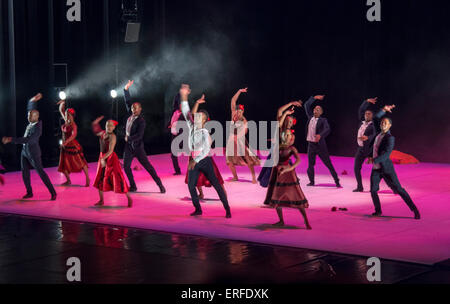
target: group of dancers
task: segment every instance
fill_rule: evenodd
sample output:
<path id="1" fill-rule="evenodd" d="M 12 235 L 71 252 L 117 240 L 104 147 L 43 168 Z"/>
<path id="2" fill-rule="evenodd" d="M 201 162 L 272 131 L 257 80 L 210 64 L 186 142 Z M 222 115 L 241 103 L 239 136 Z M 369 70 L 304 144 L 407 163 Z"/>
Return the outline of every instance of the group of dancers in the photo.
<path id="1" fill-rule="evenodd" d="M 329 170 L 338 188 L 342 188 L 338 175 L 332 163 L 328 150 L 326 140 L 331 131 L 322 106 L 325 96 L 319 95 L 312 97 L 303 105 L 302 101 L 291 102 L 281 107 L 276 115 L 280 132 L 279 140 L 272 146 L 279 148 L 279 162 L 273 167 L 265 166 L 257 180 L 254 168 L 261 165 L 260 158 L 253 152 L 245 138 L 248 131 L 244 105 L 238 103 L 240 95 L 249 92 L 246 88 L 238 91 L 231 100 L 231 123 L 232 131 L 227 143 L 227 164 L 233 176 L 232 181 L 239 181 L 235 166 L 247 166 L 252 174 L 252 182 L 268 188 L 264 204 L 276 210 L 279 220 L 274 226 L 285 226 L 282 208 L 294 208 L 299 210 L 308 230 L 312 229 L 306 213 L 309 203 L 301 188 L 296 169 L 300 163 L 299 153 L 294 146 L 296 139 L 294 128 L 297 123 L 295 110 L 304 106 L 307 117 L 308 169 L 309 187 L 315 187 L 315 167 L 317 155 Z M 124 89 L 125 103 L 130 116 L 127 120 L 125 130 L 124 174 L 115 149 L 118 139 L 114 132 L 119 123 L 113 120 L 106 121 L 105 130 L 100 126 L 103 116 L 96 119 L 92 124 L 93 133 L 100 139 L 100 153 L 96 175 L 93 186 L 98 189 L 99 201 L 96 206 L 100 207 L 104 205 L 104 192 L 112 191 L 127 196 L 128 208 L 134 205 L 130 193 L 138 191 L 131 168 L 132 160 L 136 157 L 156 183 L 162 194 L 166 193 L 166 189 L 148 158 L 144 148 L 144 136 L 146 125 L 142 112 L 142 104 L 132 101 L 130 91 L 133 81 L 129 81 Z M 371 194 L 375 210 L 373 216 L 378 217 L 382 215 L 381 203 L 378 194 L 380 181 L 384 179 L 390 188 L 403 199 L 413 213 L 416 220 L 421 218 L 419 211 L 406 191 L 401 185 L 390 157 L 395 145 L 395 139 L 390 132 L 392 120 L 384 115 L 395 110 L 395 105 L 386 106 L 376 112 L 370 108 L 376 105 L 377 98 L 364 100 L 358 112 L 359 128 L 356 139 L 358 145 L 354 167 L 357 186 L 354 192 L 364 192 L 361 174 L 362 165 L 366 161 L 373 166 L 371 178 Z M 183 84 L 174 100 L 174 111 L 168 127 L 171 131 L 173 140 L 180 135 L 176 126 L 181 121 L 186 122 L 189 134 L 189 149 L 191 153 L 186 177 L 186 181 L 195 210 L 190 216 L 201 216 L 203 212 L 199 201 L 204 198 L 202 187 L 214 187 L 224 207 L 227 219 L 232 217 L 227 194 L 221 174 L 211 155 L 211 138 L 206 126 L 211 117 L 205 109 L 198 109 L 207 102 L 204 95 L 197 101 L 192 109 L 189 104 L 191 89 L 189 85 Z M 50 192 L 52 201 L 57 200 L 57 194 L 42 165 L 39 139 L 42 133 L 42 123 L 39 119 L 38 102 L 43 97 L 40 93 L 28 101 L 28 124 L 24 136 L 19 138 L 7 137 L 2 138 L 3 144 L 13 143 L 23 145 L 21 156 L 21 164 L 23 180 L 27 191 L 23 199 L 31 199 L 33 195 L 30 178 L 30 170 L 34 168 Z M 64 122 L 62 129 L 62 143 L 58 170 L 67 178 L 63 186 L 71 186 L 70 174 L 84 172 L 86 179 L 85 187 L 90 186 L 87 162 L 83 154 L 83 149 L 76 139 L 78 131 L 75 119 L 77 114 L 73 108 L 66 108 L 66 102 L 62 100 L 57 104 Z M 171 154 L 176 176 L 181 174 L 177 155 Z"/>

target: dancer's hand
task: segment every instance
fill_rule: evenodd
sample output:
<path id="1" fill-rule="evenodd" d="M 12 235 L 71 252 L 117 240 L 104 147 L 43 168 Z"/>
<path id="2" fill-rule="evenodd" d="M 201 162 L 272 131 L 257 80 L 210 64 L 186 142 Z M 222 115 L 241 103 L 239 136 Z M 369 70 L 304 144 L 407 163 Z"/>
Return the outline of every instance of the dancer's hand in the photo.
<path id="1" fill-rule="evenodd" d="M 11 143 L 12 141 L 12 137 L 3 137 L 2 139 L 2 143 L 6 145 L 7 144 Z"/>
<path id="2" fill-rule="evenodd" d="M 374 159 L 371 157 L 369 157 L 367 163 L 368 164 L 370 164 L 368 165 L 374 164 Z"/>
<path id="3" fill-rule="evenodd" d="M 198 100 L 197 101 L 198 104 L 205 104 L 206 102 L 204 93 L 201 98 Z"/>
<path id="4" fill-rule="evenodd" d="M 33 102 L 37 102 L 43 98 L 43 95 L 40 93 L 38 93 L 38 94 L 31 98 L 30 101 Z"/>
<path id="5" fill-rule="evenodd" d="M 106 166 L 106 160 L 105 159 L 101 159 L 100 163 L 101 163 L 102 168 L 105 168 Z"/>
<path id="6" fill-rule="evenodd" d="M 101 120 L 102 121 L 104 118 L 104 116 L 100 116 L 102 117 L 98 117 L 93 123 L 94 124 L 99 124 Z"/>
<path id="7" fill-rule="evenodd" d="M 316 143 L 320 142 L 321 138 L 321 135 L 316 135 L 315 137 Z"/>
<path id="8" fill-rule="evenodd" d="M 280 176 L 287 173 L 292 171 L 292 168 L 288 166 L 284 166 L 286 167 L 282 167 L 279 172 L 279 174 Z"/>
<path id="9" fill-rule="evenodd" d="M 240 89 L 239 92 L 240 93 L 248 93 L 248 88 L 242 88 L 244 89 Z"/>
<path id="10" fill-rule="evenodd" d="M 129 80 L 125 87 L 125 90 L 128 91 L 130 87 L 134 84 L 134 80 Z"/>
<path id="11" fill-rule="evenodd" d="M 367 136 L 363 136 L 359 138 L 362 142 L 363 140 L 363 142 L 368 141 L 369 138 Z"/>
<path id="12" fill-rule="evenodd" d="M 386 112 L 392 113 L 392 110 L 396 108 L 396 106 L 394 105 L 387 105 L 382 109 Z"/>
<path id="13" fill-rule="evenodd" d="M 378 97 L 374 98 L 367 99 L 367 102 L 372 104 L 375 105 L 377 103 Z"/>
<path id="14" fill-rule="evenodd" d="M 196 168 L 197 163 L 193 160 L 192 160 L 189 162 L 188 171 L 190 171 L 194 170 L 195 166 Z"/>
<path id="15" fill-rule="evenodd" d="M 318 100 L 323 101 L 325 97 L 325 95 L 317 95 L 313 98 L 316 100 Z"/>

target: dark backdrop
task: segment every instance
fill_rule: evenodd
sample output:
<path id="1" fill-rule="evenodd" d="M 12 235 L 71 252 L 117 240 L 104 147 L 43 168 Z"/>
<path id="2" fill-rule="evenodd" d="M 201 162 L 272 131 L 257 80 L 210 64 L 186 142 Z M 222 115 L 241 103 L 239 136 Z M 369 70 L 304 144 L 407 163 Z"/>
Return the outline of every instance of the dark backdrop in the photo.
<path id="1" fill-rule="evenodd" d="M 450 50 L 449 22 L 450 6 L 447 1 L 382 1 L 382 22 L 367 22 L 365 0 L 343 1 L 320 0 L 310 1 L 164 0 L 138 1 L 139 18 L 142 23 L 140 43 L 125 44 L 121 21 L 121 0 L 82 0 L 82 22 L 67 22 L 65 0 L 14 0 L 14 36 L 8 23 L 8 0 L 0 1 L 0 43 L 0 136 L 22 134 L 26 125 L 26 100 L 40 90 L 47 96 L 40 104 L 45 131 L 41 141 L 46 165 L 55 165 L 58 154 L 59 119 L 56 112 L 56 86 L 63 82 L 60 71 L 53 68 L 53 63 L 68 63 L 69 89 L 69 102 L 76 110 L 80 132 L 79 139 L 91 161 L 97 157 L 98 143 L 90 131 L 90 121 L 101 115 L 114 116 L 108 90 L 121 87 L 128 78 L 138 78 L 138 84 L 132 91 L 134 97 L 143 103 L 148 124 L 146 135 L 147 151 L 151 153 L 169 152 L 169 137 L 165 128 L 170 112 L 172 98 L 180 82 L 188 82 L 194 87 L 194 96 L 206 92 L 208 99 L 207 108 L 214 119 L 224 122 L 229 119 L 229 100 L 238 88 L 249 86 L 249 93 L 242 97 L 248 120 L 274 120 L 277 108 L 288 101 L 298 99 L 306 100 L 311 95 L 326 94 L 325 109 L 333 131 L 327 142 L 333 155 L 352 156 L 355 150 L 355 136 L 358 124 L 356 113 L 362 100 L 369 97 L 379 97 L 380 106 L 393 103 L 398 106 L 393 115 L 394 125 L 393 132 L 397 139 L 396 149 L 417 156 L 421 161 L 450 162 L 449 152 Z M 19 147 L 0 147 L 3 161 L 11 168 L 16 167 Z M 304 129 L 305 115 L 298 111 L 297 144 L 301 151 L 305 151 Z M 119 98 L 119 119 L 123 126 L 126 115 L 124 106 Z M 15 58 L 15 90 L 12 73 L 11 51 Z M 11 36 L 15 38 L 14 51 L 11 47 Z"/>

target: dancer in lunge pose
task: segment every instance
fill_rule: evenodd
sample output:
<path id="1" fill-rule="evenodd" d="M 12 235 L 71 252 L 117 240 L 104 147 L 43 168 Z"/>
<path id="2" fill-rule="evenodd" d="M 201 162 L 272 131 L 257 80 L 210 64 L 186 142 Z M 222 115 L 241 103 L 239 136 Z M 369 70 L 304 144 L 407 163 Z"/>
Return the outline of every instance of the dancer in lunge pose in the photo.
<path id="1" fill-rule="evenodd" d="M 197 188 L 199 195 L 199 199 L 203 200 L 205 197 L 203 191 L 203 187 L 209 188 L 213 186 L 210 182 L 202 172 L 200 172 L 199 179 L 198 178 Z M 214 173 L 222 186 L 226 195 L 226 190 L 224 185 L 224 181 L 218 168 L 215 162 L 213 157 L 211 157 L 212 164 L 214 169 Z M 204 99 L 202 99 L 197 102 L 191 112 L 192 116 L 195 117 L 196 113 L 198 113 L 199 104 L 204 103 Z M 185 183 L 188 184 L 189 182 L 189 170 L 186 175 Z M 190 160 L 192 160 L 192 157 L 190 157 Z"/>
<path id="2" fill-rule="evenodd" d="M 188 124 L 189 130 L 189 146 L 192 158 L 189 163 L 189 180 L 188 185 L 195 211 L 190 216 L 200 216 L 203 214 L 196 188 L 200 173 L 203 173 L 212 185 L 218 194 L 226 212 L 226 218 L 231 218 L 231 213 L 226 194 L 215 173 L 211 158 L 209 155 L 211 148 L 211 139 L 208 130 L 205 129 L 205 125 L 209 119 L 209 115 L 207 111 L 201 109 L 194 117 L 191 113 L 188 98 L 191 92 L 190 87 L 184 84 L 180 90 L 181 101 L 181 110 Z M 205 103 L 205 96 L 203 95 L 201 99 L 197 101 L 197 104 L 201 104 Z"/>
<path id="3" fill-rule="evenodd" d="M 37 102 L 43 97 L 40 93 L 28 101 L 28 118 L 29 124 L 26 129 L 24 136 L 20 138 L 4 137 L 2 141 L 5 144 L 13 143 L 19 145 L 23 145 L 21 156 L 21 164 L 23 181 L 25 185 L 27 192 L 23 199 L 28 199 L 33 198 L 33 190 L 31 184 L 30 169 L 34 168 L 49 191 L 51 195 L 51 200 L 55 201 L 57 197 L 57 194 L 46 172 L 44 171 L 41 158 L 41 150 L 39 144 L 39 140 L 42 134 L 43 124 L 39 119 L 40 112 L 37 109 Z"/>
<path id="4" fill-rule="evenodd" d="M 95 177 L 94 187 L 98 189 L 100 200 L 95 206 L 104 206 L 104 192 L 108 192 L 112 191 L 119 194 L 125 194 L 128 200 L 128 207 L 131 208 L 133 203 L 129 193 L 129 188 L 127 184 L 117 155 L 114 151 L 116 145 L 117 139 L 114 131 L 118 124 L 116 121 L 110 120 L 106 121 L 106 131 L 102 130 L 99 123 L 105 118 L 103 116 L 96 119 L 92 124 L 93 132 L 99 137 L 100 145 L 100 153 L 96 178 Z"/>
<path id="5" fill-rule="evenodd" d="M 278 165 L 273 168 L 266 197 L 265 204 L 270 206 L 276 209 L 279 218 L 279 222 L 273 225 L 277 227 L 281 227 L 285 225 L 282 208 L 294 208 L 299 210 L 304 219 L 305 225 L 308 230 L 312 229 L 307 217 L 306 210 L 309 206 L 308 202 L 300 186 L 300 182 L 295 171 L 300 163 L 300 157 L 298 151 L 293 145 L 295 137 L 288 127 L 292 124 L 285 121 L 288 119 L 296 119 L 291 116 L 295 111 L 289 110 L 283 113 L 279 120 L 280 128 L 280 156 Z M 292 166 L 289 161 L 292 156 L 297 160 Z M 296 104 L 296 106 L 301 106 L 301 104 Z"/>
<path id="6" fill-rule="evenodd" d="M 369 160 L 369 164 L 373 164 L 373 168 L 371 178 L 371 194 L 375 208 L 375 213 L 372 213 L 374 217 L 382 216 L 382 212 L 380 200 L 378 194 L 380 181 L 383 179 L 395 189 L 414 214 L 415 219 L 420 220 L 421 216 L 418 209 L 405 189 L 401 186 L 393 164 L 390 158 L 392 152 L 395 146 L 395 139 L 390 132 L 392 125 L 392 120 L 386 116 L 381 122 L 381 133 L 376 138 L 374 143 L 372 156 Z M 391 113 L 395 106 L 395 105 L 384 107 L 384 110 Z"/>
<path id="7" fill-rule="evenodd" d="M 159 187 L 161 193 L 166 193 L 166 190 L 156 171 L 150 162 L 144 148 L 144 136 L 146 124 L 145 120 L 142 115 L 142 104 L 135 102 L 134 104 L 131 100 L 131 96 L 129 92 L 130 87 L 133 85 L 134 81 L 129 81 L 124 89 L 124 98 L 127 109 L 130 115 L 127 121 L 126 128 L 126 135 L 125 140 L 126 142 L 124 156 L 124 168 L 130 184 L 130 192 L 136 192 L 137 188 L 131 167 L 132 161 L 136 157 L 141 164 L 152 177 Z"/>
<path id="8" fill-rule="evenodd" d="M 236 170 L 236 166 L 248 166 L 252 175 L 252 181 L 255 185 L 257 182 L 254 167 L 256 166 L 260 166 L 260 161 L 258 157 L 250 148 L 246 139 L 246 135 L 248 131 L 247 122 L 246 118 L 244 117 L 245 107 L 241 103 L 238 107 L 237 102 L 242 93 L 247 93 L 249 89 L 245 88 L 238 91 L 231 100 L 231 112 L 232 116 L 231 121 L 231 130 L 227 145 L 227 163 L 233 175 L 233 181 L 238 181 L 238 176 Z"/>
<path id="9" fill-rule="evenodd" d="M 58 171 L 64 174 L 66 178 L 66 181 L 63 186 L 71 185 L 70 173 L 78 173 L 83 171 L 86 177 L 85 187 L 89 187 L 90 181 L 88 169 L 88 165 L 83 153 L 83 149 L 76 139 L 78 134 L 78 129 L 74 119 L 76 115 L 75 110 L 71 108 L 67 109 L 65 107 L 65 101 L 63 100 L 58 102 L 60 114 L 66 123 L 62 126 L 62 141 Z"/>

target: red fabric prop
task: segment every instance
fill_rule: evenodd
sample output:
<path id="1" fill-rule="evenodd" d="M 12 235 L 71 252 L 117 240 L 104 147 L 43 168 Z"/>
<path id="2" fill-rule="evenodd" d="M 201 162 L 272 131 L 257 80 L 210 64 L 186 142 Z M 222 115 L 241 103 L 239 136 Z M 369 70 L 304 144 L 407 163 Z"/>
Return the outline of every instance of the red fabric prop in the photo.
<path id="1" fill-rule="evenodd" d="M 411 155 L 410 155 L 397 151 L 394 150 L 392 153 L 390 158 L 394 164 L 400 165 L 413 164 L 419 164 L 420 162 L 418 159 Z"/>

